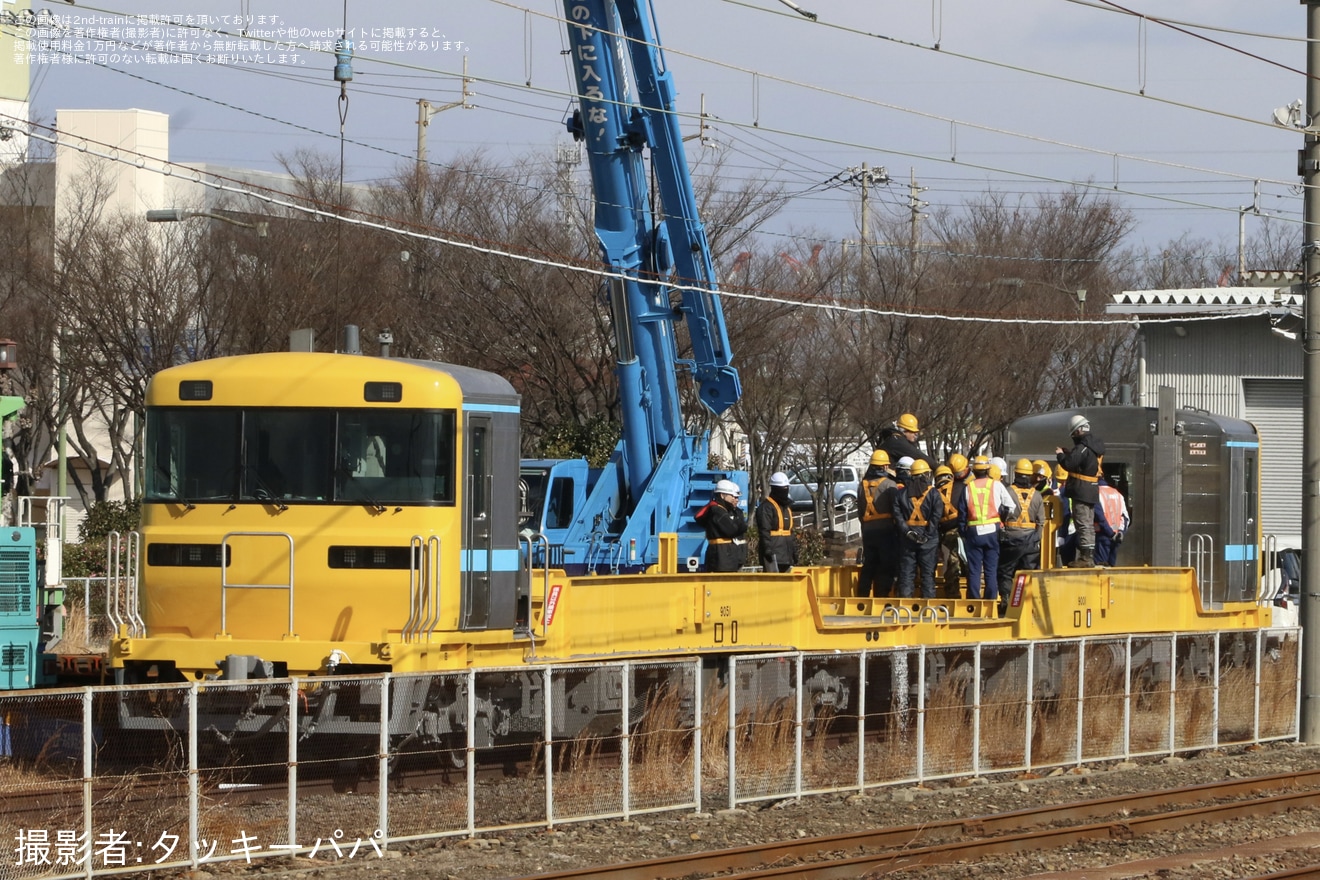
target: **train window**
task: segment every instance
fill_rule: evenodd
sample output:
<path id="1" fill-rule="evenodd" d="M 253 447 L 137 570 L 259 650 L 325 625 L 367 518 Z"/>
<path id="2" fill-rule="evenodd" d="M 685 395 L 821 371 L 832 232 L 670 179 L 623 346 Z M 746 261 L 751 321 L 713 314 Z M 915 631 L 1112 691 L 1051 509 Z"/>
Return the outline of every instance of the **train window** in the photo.
<path id="1" fill-rule="evenodd" d="M 373 505 L 396 504 L 452 504 L 454 500 L 454 448 L 455 414 L 452 410 L 432 411 L 365 409 L 339 411 L 334 454 L 335 501 Z"/>
<path id="2" fill-rule="evenodd" d="M 553 482 L 546 511 L 545 528 L 550 529 L 558 529 L 567 528 L 572 522 L 574 514 L 574 483 L 572 479 L 567 477 L 557 477 Z"/>
<path id="3" fill-rule="evenodd" d="M 295 410 L 253 409 L 246 412 L 244 422 L 243 477 L 240 492 L 243 499 L 272 499 L 326 501 L 330 499 L 332 488 L 332 455 L 334 431 L 334 412 L 327 410 Z"/>
<path id="4" fill-rule="evenodd" d="M 194 503 L 233 499 L 237 488 L 240 411 L 236 410 L 209 408 L 154 408 L 148 411 L 145 446 L 146 460 L 145 501 Z"/>

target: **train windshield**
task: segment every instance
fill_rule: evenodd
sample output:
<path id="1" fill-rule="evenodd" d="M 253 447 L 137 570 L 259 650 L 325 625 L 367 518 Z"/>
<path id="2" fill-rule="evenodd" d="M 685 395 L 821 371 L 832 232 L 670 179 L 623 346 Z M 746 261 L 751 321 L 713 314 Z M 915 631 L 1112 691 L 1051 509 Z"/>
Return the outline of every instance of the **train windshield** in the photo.
<path id="1" fill-rule="evenodd" d="M 453 410 L 431 411 L 370 409 L 350 410 L 253 408 L 249 409 L 196 408 L 150 409 L 147 428 L 146 500 L 186 503 L 264 501 L 268 500 L 381 505 L 392 504 L 453 504 L 455 499 L 455 414 Z"/>

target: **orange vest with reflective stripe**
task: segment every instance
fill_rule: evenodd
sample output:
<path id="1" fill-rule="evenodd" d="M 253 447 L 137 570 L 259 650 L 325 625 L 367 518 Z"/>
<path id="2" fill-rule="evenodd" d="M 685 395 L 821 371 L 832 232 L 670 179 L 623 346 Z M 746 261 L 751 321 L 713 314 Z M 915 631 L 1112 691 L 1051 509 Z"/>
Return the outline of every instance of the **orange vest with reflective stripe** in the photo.
<path id="1" fill-rule="evenodd" d="M 993 485 L 995 481 L 988 476 L 972 480 L 967 486 L 968 500 L 968 525 L 976 526 L 999 522 L 999 517 L 994 498 Z"/>
<path id="2" fill-rule="evenodd" d="M 1006 524 L 1009 527 L 1019 529 L 1036 529 L 1036 524 L 1031 520 L 1029 509 L 1032 493 L 1036 491 L 1033 487 L 1024 488 L 1012 485 L 1011 490 L 1019 497 L 1019 513 L 1017 518 L 1011 522 Z"/>
<path id="3" fill-rule="evenodd" d="M 957 481 L 951 480 L 941 486 L 937 487 L 940 494 L 944 502 L 945 508 L 940 521 L 942 525 L 954 521 L 958 518 L 958 512 L 956 507 L 952 501 L 952 491 Z"/>
<path id="4" fill-rule="evenodd" d="M 1105 517 L 1110 527 L 1115 531 L 1122 531 L 1124 527 L 1122 522 L 1124 501 L 1121 492 L 1113 486 L 1099 486 L 1099 494 Z"/>
<path id="5" fill-rule="evenodd" d="M 922 527 L 928 524 L 922 511 L 922 506 L 932 487 L 928 486 L 925 490 L 918 498 L 912 499 L 913 507 L 912 513 L 908 516 L 907 523 L 910 526 Z"/>
<path id="6" fill-rule="evenodd" d="M 894 519 L 892 511 L 878 509 L 875 505 L 876 498 L 884 491 L 886 481 L 890 480 L 887 476 L 872 480 L 864 480 L 861 485 L 865 503 L 861 516 L 861 522 L 870 522 Z"/>
<path id="7" fill-rule="evenodd" d="M 792 534 L 792 515 L 791 510 L 786 512 L 772 497 L 765 500 L 774 508 L 777 518 L 778 528 L 770 531 L 768 535 L 775 536 L 787 536 Z M 784 520 L 787 515 L 787 521 Z"/>

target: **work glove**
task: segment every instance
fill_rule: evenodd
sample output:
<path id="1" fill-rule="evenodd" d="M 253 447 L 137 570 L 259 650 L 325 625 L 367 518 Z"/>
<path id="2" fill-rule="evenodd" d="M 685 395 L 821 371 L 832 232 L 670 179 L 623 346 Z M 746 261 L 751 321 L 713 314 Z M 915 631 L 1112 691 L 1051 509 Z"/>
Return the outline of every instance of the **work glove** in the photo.
<path id="1" fill-rule="evenodd" d="M 1117 545 L 1122 544 L 1125 534 L 1122 531 L 1116 532 L 1113 538 L 1113 542 Z"/>
<path id="2" fill-rule="evenodd" d="M 909 530 L 906 535 L 907 539 L 916 544 L 920 544 L 924 543 L 924 534 L 915 530 Z"/>

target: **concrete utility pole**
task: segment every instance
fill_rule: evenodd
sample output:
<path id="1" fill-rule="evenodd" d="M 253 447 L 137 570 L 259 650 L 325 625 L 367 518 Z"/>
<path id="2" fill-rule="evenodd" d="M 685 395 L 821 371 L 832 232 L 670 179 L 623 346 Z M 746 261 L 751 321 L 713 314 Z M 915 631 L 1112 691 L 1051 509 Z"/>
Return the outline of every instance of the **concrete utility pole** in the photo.
<path id="1" fill-rule="evenodd" d="M 890 179 L 884 166 L 873 169 L 864 161 L 860 168 L 850 166 L 846 171 L 846 175 L 843 179 L 849 182 L 859 184 L 861 193 L 860 237 L 861 267 L 859 275 L 864 275 L 869 251 L 869 191 L 871 186 L 889 183 Z"/>
<path id="2" fill-rule="evenodd" d="M 1307 12 L 1307 73 L 1305 103 L 1304 147 L 1299 153 L 1299 171 L 1304 185 L 1302 279 L 1305 305 L 1303 413 L 1303 451 L 1304 481 L 1302 523 L 1302 592 L 1300 614 L 1302 629 L 1302 655 L 1300 739 L 1305 743 L 1320 743 L 1320 304 L 1317 300 L 1317 282 L 1320 278 L 1320 179 L 1320 131 L 1314 125 L 1320 117 L 1320 31 L 1320 0 L 1304 0 Z"/>
<path id="3" fill-rule="evenodd" d="M 909 246 L 910 270 L 916 272 L 920 241 L 920 219 L 923 215 L 920 210 L 929 204 L 919 199 L 920 193 L 925 191 L 928 187 L 918 187 L 915 177 L 915 170 L 913 167 L 910 171 L 909 198 L 910 220 L 910 242 Z"/>
<path id="4" fill-rule="evenodd" d="M 468 76 L 468 59 L 464 55 L 461 100 L 440 105 L 433 105 L 424 99 L 418 99 L 418 125 L 416 159 L 416 167 L 419 177 L 427 162 L 427 149 L 426 132 L 432 117 L 447 110 L 456 108 L 473 109 L 474 105 L 469 103 L 472 93 L 469 88 L 471 82 Z"/>

